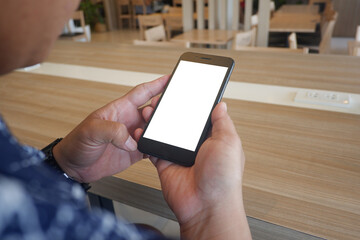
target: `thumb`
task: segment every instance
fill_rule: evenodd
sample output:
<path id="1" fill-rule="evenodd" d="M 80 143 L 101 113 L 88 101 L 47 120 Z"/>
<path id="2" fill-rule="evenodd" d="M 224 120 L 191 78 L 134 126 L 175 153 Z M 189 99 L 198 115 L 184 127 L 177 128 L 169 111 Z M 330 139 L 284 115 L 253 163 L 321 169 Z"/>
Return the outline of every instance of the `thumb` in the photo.
<path id="1" fill-rule="evenodd" d="M 227 106 L 225 102 L 220 102 L 215 108 L 213 111 L 211 121 L 212 119 L 212 137 L 222 137 L 222 136 L 226 137 L 233 136 L 237 136 L 237 132 L 233 123 L 230 117 L 227 112 Z"/>
<path id="2" fill-rule="evenodd" d="M 92 131 L 90 130 L 91 135 L 91 139 L 95 140 L 97 142 L 106 143 L 110 143 L 116 147 L 128 151 L 137 151 L 137 144 L 135 140 L 131 136 L 128 131 L 127 127 L 123 124 L 118 122 L 111 121 L 98 119 L 94 119 L 91 124 L 93 126 L 89 129 L 95 129 Z"/>

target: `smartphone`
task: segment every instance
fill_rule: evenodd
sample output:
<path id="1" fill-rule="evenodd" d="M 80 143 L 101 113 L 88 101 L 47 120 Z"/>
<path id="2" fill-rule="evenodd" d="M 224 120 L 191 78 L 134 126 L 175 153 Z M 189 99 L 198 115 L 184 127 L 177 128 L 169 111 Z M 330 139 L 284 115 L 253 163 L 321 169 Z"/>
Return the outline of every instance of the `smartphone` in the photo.
<path id="1" fill-rule="evenodd" d="M 231 74 L 234 67 L 234 62 L 232 58 L 188 52 L 181 56 L 161 97 L 138 143 L 138 149 L 143 153 L 176 163 L 185 166 L 193 166 L 197 153 L 201 145 L 206 139 L 208 131 L 211 126 L 211 112 L 222 97 Z"/>

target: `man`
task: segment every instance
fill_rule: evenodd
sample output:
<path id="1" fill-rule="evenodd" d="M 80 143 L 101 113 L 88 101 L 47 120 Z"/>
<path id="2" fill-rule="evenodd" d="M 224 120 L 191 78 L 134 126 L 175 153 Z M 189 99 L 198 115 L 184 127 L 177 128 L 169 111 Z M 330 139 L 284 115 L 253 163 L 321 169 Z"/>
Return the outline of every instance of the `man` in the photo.
<path id="1" fill-rule="evenodd" d="M 92 113 L 62 140 L 58 140 L 45 149 L 46 156 L 39 151 L 18 143 L 7 128 L 4 120 L 0 118 L 0 239 L 161 239 L 162 237 L 148 231 L 120 221 L 110 214 L 87 210 L 85 202 L 85 193 L 78 183 L 89 183 L 123 170 L 144 157 L 137 149 L 136 143 L 158 100 L 155 96 L 162 92 L 169 77 L 165 76 L 154 81 L 137 86 L 127 94 Z M 199 152 L 194 167 L 187 168 L 162 160 L 150 157 L 158 171 L 164 196 L 179 221 L 182 239 L 251 239 L 242 200 L 242 175 L 244 164 L 244 157 L 240 141 L 233 124 L 227 113 L 225 104 L 220 102 L 213 112 L 211 137 L 205 141 Z M 79 1 L 71 0 L 0 0 L 0 74 L 6 74 L 17 68 L 35 64 L 44 60 L 66 21 L 77 7 Z M 151 104 L 139 110 L 138 108 L 151 99 Z"/>

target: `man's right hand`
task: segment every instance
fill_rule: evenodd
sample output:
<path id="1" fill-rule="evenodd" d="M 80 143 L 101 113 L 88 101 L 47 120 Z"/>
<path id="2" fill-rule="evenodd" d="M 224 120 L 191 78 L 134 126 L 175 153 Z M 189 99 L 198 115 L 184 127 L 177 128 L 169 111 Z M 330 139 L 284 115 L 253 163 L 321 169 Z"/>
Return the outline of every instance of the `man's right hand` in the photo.
<path id="1" fill-rule="evenodd" d="M 165 199 L 175 214 L 180 224 L 182 238 L 187 239 L 251 239 L 251 236 L 243 204 L 242 191 L 242 178 L 245 159 L 240 139 L 237 133 L 234 125 L 227 112 L 227 108 L 225 103 L 221 103 L 217 105 L 212 114 L 212 125 L 211 136 L 204 142 L 199 151 L 193 167 L 185 167 L 163 160 L 156 159 L 151 157 L 151 159 L 157 168 L 161 183 L 162 189 Z M 151 111 L 147 111 L 143 113 L 145 120 L 149 119 Z M 135 134 L 138 140 L 142 130 L 138 129 Z"/>

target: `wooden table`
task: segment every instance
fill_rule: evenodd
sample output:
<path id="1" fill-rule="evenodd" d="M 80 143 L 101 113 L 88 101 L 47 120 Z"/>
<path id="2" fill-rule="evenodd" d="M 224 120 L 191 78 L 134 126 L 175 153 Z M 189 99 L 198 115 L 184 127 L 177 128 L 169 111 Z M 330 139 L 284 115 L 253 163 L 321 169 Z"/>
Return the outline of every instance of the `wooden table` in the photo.
<path id="1" fill-rule="evenodd" d="M 181 22 L 182 20 L 182 12 L 169 12 L 165 13 L 153 13 L 149 15 L 159 16 L 158 15 L 162 17 L 164 20 L 168 17 L 179 18 Z M 204 20 L 208 20 L 208 11 L 204 11 Z M 196 22 L 197 18 L 197 14 L 196 11 L 193 15 L 193 18 Z"/>
<path id="2" fill-rule="evenodd" d="M 154 13 L 150 15 L 160 15 L 165 19 L 167 17 L 177 17 L 182 18 L 182 12 L 169 12 L 165 13 Z M 208 11 L 204 11 L 204 20 L 208 20 L 209 14 L 208 16 Z M 197 14 L 196 11 L 193 15 L 194 20 L 198 19 L 197 18 Z"/>
<path id="3" fill-rule="evenodd" d="M 227 48 L 229 43 L 233 40 L 236 31 L 224 30 L 212 30 L 206 29 L 202 30 L 196 29 L 192 29 L 192 30 L 185 32 L 182 34 L 178 35 L 171 39 L 171 41 L 176 42 L 184 42 L 190 45 L 191 44 L 206 44 L 218 46 L 223 46 Z"/>
<path id="4" fill-rule="evenodd" d="M 253 224 L 254 219 L 270 225 L 269 234 L 261 239 L 316 239 L 308 235 L 297 237 L 299 232 L 293 231 L 286 237 L 279 230 L 280 226 L 327 239 L 359 239 L 360 232 L 360 115 L 296 107 L 291 107 L 248 101 L 225 99 L 231 116 L 241 137 L 247 159 L 245 168 L 243 189 L 246 212 L 254 235 L 258 234 Z M 92 111 L 127 92 L 131 88 L 123 85 L 80 80 L 74 78 L 49 76 L 19 72 L 0 77 L 0 112 L 21 141 L 39 148 L 44 146 L 56 138 L 63 136 Z M 236 65 L 230 81 L 293 87 L 322 89 L 360 94 L 360 58 L 341 56 L 302 55 L 287 53 L 237 52 L 214 49 L 195 49 L 199 52 L 229 56 L 235 59 Z M 57 42 L 47 62 L 162 74 L 170 73 L 178 58 L 184 50 L 156 48 L 111 44 L 77 43 L 69 42 Z M 162 198 L 159 181 L 154 167 L 147 161 L 141 161 L 125 171 L 92 184 L 91 192 L 174 219 L 174 217 Z"/>
<path id="5" fill-rule="evenodd" d="M 320 14 L 318 12 L 318 6 L 300 5 L 283 5 L 279 10 L 275 12 L 274 17 L 270 21 L 270 25 L 269 32 L 298 32 L 311 33 L 316 31 L 316 25 L 320 22 L 321 18 Z"/>
<path id="6" fill-rule="evenodd" d="M 302 14 L 318 15 L 319 13 L 319 6 L 317 5 L 298 5 L 284 4 L 286 5 L 282 5 L 276 12 L 277 13 L 287 13 Z"/>
<path id="7" fill-rule="evenodd" d="M 360 56 L 360 42 L 358 41 L 348 41 L 348 52 L 350 56 Z"/>

